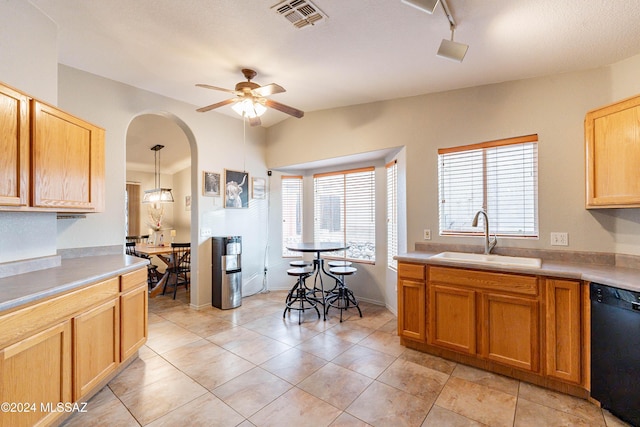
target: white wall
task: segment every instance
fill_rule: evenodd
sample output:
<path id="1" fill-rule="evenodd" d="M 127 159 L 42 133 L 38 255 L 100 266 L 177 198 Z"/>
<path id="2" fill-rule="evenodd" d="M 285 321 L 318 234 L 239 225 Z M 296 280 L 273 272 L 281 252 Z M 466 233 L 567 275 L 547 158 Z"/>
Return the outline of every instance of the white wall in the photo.
<path id="1" fill-rule="evenodd" d="M 0 69 L 0 81 L 37 98 L 55 105 L 57 101 L 57 26 L 35 7 L 23 0 L 6 0 L 0 3 Z M 36 213 L 24 214 L 0 211 L 0 263 L 51 256 L 56 254 L 56 229 L 57 223 L 55 213 Z"/>

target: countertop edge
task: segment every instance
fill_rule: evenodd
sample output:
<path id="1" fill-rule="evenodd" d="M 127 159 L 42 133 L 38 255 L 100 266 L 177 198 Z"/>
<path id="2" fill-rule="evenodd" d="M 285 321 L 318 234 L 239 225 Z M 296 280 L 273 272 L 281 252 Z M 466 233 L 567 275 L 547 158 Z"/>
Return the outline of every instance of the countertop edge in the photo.
<path id="1" fill-rule="evenodd" d="M 484 265 L 432 258 L 437 252 L 408 252 L 397 255 L 395 259 L 399 262 L 408 262 L 435 265 L 510 273 L 535 275 L 578 280 L 589 282 L 594 282 L 631 291 L 640 292 L 640 269 L 636 269 L 625 267 L 608 266 L 543 260 L 541 268 L 516 267 L 491 265 Z"/>
<path id="2" fill-rule="evenodd" d="M 149 264 L 149 260 L 122 254 L 124 255 L 114 255 L 63 259 L 60 266 L 48 269 L 31 272 L 0 279 L 0 313 L 7 311 L 64 293 L 84 286 L 111 278 L 139 269 Z"/>

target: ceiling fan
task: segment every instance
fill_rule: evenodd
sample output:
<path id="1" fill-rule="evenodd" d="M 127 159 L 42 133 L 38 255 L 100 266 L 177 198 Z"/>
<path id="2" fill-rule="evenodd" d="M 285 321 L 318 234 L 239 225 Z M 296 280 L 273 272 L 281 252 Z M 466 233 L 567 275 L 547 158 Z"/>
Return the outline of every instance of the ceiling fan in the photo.
<path id="1" fill-rule="evenodd" d="M 297 118 L 303 117 L 304 112 L 300 110 L 266 98 L 267 96 L 279 93 L 285 92 L 285 89 L 280 85 L 273 83 L 263 86 L 261 86 L 251 81 L 258 73 L 250 69 L 241 69 L 242 72 L 247 81 L 237 83 L 234 90 L 222 88 L 205 84 L 195 84 L 199 87 L 231 93 L 235 95 L 235 97 L 197 109 L 198 112 L 205 112 L 230 104 L 235 104 L 231 107 L 242 116 L 247 117 L 251 126 L 257 126 L 261 124 L 259 116 L 263 114 L 267 108 L 272 108 Z"/>

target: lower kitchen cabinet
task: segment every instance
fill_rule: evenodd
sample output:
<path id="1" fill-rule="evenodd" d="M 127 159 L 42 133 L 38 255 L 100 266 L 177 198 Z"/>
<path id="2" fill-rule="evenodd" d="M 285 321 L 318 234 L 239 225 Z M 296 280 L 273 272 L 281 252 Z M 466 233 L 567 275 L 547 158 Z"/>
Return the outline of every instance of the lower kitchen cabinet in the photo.
<path id="1" fill-rule="evenodd" d="M 426 267 L 420 264 L 398 263 L 398 281 L 397 290 L 398 294 L 397 298 L 398 302 L 398 335 L 407 338 L 421 342 L 425 342 L 426 338 L 426 286 L 425 275 Z"/>
<path id="2" fill-rule="evenodd" d="M 126 360 L 136 352 L 146 341 L 148 333 L 148 326 L 147 322 L 148 314 L 148 292 L 146 280 L 143 284 L 137 288 L 122 294 L 120 298 L 120 356 L 122 360 Z"/>
<path id="3" fill-rule="evenodd" d="M 581 382 L 581 294 L 581 283 L 577 281 L 550 279 L 546 279 L 546 375 L 570 382 L 577 383 Z"/>
<path id="4" fill-rule="evenodd" d="M 429 270 L 429 301 L 428 305 L 429 319 L 429 329 L 428 344 L 449 349 L 505 365 L 533 372 L 539 372 L 540 351 L 539 312 L 539 290 L 536 276 L 531 276 L 431 266 Z"/>
<path id="5" fill-rule="evenodd" d="M 506 365 L 513 366 L 525 370 L 535 372 L 539 372 L 539 349 L 540 345 L 539 328 L 539 304 L 536 299 L 487 293 L 482 293 L 482 308 L 480 317 L 482 324 L 480 352 L 481 357 Z"/>
<path id="6" fill-rule="evenodd" d="M 53 407 L 59 402 L 72 402 L 71 380 L 72 376 L 71 323 L 68 319 L 5 348 L 0 351 L 0 398 L 2 403 L 16 406 L 4 408 L 0 417 L 0 426 L 7 427 L 48 425 L 54 422 L 62 413 L 46 409 Z"/>
<path id="7" fill-rule="evenodd" d="M 472 290 L 449 286 L 431 285 L 429 289 L 429 329 L 428 340 L 429 344 L 443 347 L 469 354 L 476 354 L 476 292 Z"/>
<path id="8" fill-rule="evenodd" d="M 84 286 L 62 294 L 0 313 L 0 375 L 0 402 L 16 403 L 16 411 L 3 411 L 0 417 L 0 426 L 47 426 L 59 423 L 71 413 L 56 410 L 58 404 L 68 405 L 86 400 L 115 375 L 135 356 L 136 352 L 146 341 L 148 305 L 147 298 L 146 267 L 135 271 Z"/>
<path id="9" fill-rule="evenodd" d="M 119 305 L 117 299 L 107 302 L 87 312 L 73 318 L 74 356 L 74 400 L 78 400 L 85 395 L 111 373 L 115 370 L 119 362 L 120 349 L 119 344 Z"/>

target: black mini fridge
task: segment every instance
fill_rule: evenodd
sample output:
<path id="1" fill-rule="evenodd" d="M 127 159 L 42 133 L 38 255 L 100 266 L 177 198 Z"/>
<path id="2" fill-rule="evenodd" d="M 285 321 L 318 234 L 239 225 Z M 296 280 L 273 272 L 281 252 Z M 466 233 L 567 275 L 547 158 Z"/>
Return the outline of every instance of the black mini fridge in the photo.
<path id="1" fill-rule="evenodd" d="M 231 309 L 240 306 L 242 302 L 242 273 L 241 264 L 242 242 L 241 236 L 222 236 L 211 238 L 212 246 L 212 305 L 217 308 L 222 309 Z"/>

